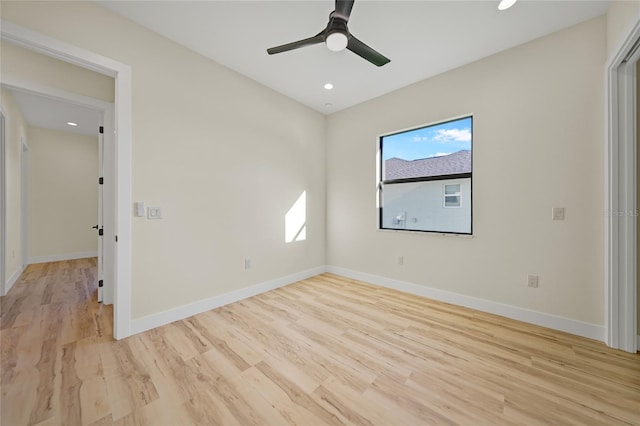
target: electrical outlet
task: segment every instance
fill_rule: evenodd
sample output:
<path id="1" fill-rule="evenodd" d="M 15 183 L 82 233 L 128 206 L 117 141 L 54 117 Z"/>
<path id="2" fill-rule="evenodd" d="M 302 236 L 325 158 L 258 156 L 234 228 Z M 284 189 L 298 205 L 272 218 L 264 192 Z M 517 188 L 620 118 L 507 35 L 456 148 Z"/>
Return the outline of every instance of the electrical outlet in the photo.
<path id="1" fill-rule="evenodd" d="M 251 259 L 248 258 L 244 260 L 244 269 L 246 270 L 251 269 L 252 264 Z"/>
<path id="2" fill-rule="evenodd" d="M 536 288 L 540 287 L 539 286 L 539 277 L 536 275 L 528 275 L 528 280 L 527 282 L 529 287 Z"/>
<path id="3" fill-rule="evenodd" d="M 565 218 L 565 208 L 557 207 L 556 207 L 552 209 L 552 219 L 555 220 L 564 220 Z"/>
<path id="4" fill-rule="evenodd" d="M 397 261 L 400 266 L 404 265 L 404 260 L 403 256 L 398 256 L 398 257 Z"/>
<path id="5" fill-rule="evenodd" d="M 160 207 L 148 207 L 147 212 L 147 218 L 150 219 L 162 219 L 162 208 Z"/>

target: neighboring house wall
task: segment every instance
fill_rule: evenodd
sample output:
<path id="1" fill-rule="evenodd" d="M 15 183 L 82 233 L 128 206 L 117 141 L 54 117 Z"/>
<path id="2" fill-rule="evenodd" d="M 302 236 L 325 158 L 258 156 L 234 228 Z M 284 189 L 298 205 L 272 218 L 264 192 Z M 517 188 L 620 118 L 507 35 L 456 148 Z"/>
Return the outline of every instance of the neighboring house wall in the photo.
<path id="1" fill-rule="evenodd" d="M 21 196 L 21 140 L 27 141 L 27 127 L 23 116 L 12 95 L 3 88 L 0 93 L 0 103 L 5 119 L 6 133 L 5 138 L 6 152 L 6 243 L 5 264 L 6 268 L 4 280 L 11 285 L 20 273 L 27 260 L 22 258 L 22 250 L 21 231 L 22 227 Z"/>
<path id="2" fill-rule="evenodd" d="M 383 200 L 384 198 L 383 220 L 382 224 L 384 228 L 397 229 L 409 229 L 429 231 L 461 233 L 471 233 L 471 179 L 456 179 L 384 185 Z M 444 207 L 444 184 L 461 184 L 461 207 Z M 397 220 L 399 215 L 405 219 Z"/>
<path id="3" fill-rule="evenodd" d="M 98 222 L 98 137 L 33 127 L 29 127 L 29 255 L 31 263 L 53 259 L 65 259 L 97 255 L 97 231 L 90 228 Z"/>
<path id="4" fill-rule="evenodd" d="M 140 318 L 325 265 L 325 119 L 323 115 L 103 8 L 95 2 L 3 2 L 1 18 L 131 66 L 133 131 L 132 186 L 133 200 L 163 208 L 163 220 L 132 219 L 132 319 Z M 285 216 L 305 190 L 306 194 L 306 240 L 285 243 Z M 245 270 L 243 261 L 251 258 L 251 269 Z"/>
<path id="5" fill-rule="evenodd" d="M 112 103 L 115 95 L 114 86 L 115 82 L 113 78 L 52 58 L 3 40 L 0 42 L 1 72 L 3 83 L 18 81 L 35 82 L 42 85 L 59 89 Z"/>
<path id="6" fill-rule="evenodd" d="M 602 326 L 604 322 L 604 173 L 603 150 L 604 120 L 604 70 L 606 47 L 606 18 L 600 17 L 483 59 L 334 114 L 328 117 L 327 236 L 328 265 L 416 284 Z M 376 136 L 428 122 L 434 122 L 473 113 L 473 238 L 454 238 L 439 235 L 376 231 Z M 566 221 L 552 221 L 552 207 L 566 207 Z M 540 275 L 540 286 L 536 289 L 527 287 L 527 274 Z M 397 263 L 398 255 L 405 256 L 402 268 Z"/>

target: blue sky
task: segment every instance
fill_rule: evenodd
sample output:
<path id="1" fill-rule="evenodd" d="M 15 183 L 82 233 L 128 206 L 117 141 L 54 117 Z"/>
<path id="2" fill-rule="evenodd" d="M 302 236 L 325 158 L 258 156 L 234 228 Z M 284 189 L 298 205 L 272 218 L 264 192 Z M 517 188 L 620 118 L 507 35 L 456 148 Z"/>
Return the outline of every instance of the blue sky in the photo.
<path id="1" fill-rule="evenodd" d="M 471 117 L 461 119 L 392 135 L 383 137 L 383 160 L 395 157 L 401 158 L 407 160 L 411 160 L 431 157 L 450 154 L 462 150 L 470 150 L 472 133 L 471 122 Z"/>

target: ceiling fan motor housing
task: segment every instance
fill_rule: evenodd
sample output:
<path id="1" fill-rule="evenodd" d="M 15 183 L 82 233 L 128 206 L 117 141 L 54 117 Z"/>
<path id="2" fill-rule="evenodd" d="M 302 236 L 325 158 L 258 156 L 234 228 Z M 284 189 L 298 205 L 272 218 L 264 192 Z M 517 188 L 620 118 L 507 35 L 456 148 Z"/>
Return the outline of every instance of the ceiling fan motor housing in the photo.
<path id="1" fill-rule="evenodd" d="M 342 51 L 347 47 L 349 35 L 347 24 L 347 22 L 339 18 L 335 17 L 333 13 L 330 16 L 331 20 L 325 33 L 325 42 L 329 50 L 336 51 Z"/>

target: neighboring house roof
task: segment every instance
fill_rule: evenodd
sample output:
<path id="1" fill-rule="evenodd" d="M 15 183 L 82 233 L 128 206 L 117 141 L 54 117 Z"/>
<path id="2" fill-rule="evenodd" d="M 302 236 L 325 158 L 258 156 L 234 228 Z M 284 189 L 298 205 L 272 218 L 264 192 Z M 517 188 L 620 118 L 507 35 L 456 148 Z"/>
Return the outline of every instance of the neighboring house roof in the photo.
<path id="1" fill-rule="evenodd" d="M 385 180 L 403 179 L 408 178 L 425 177 L 467 173 L 471 173 L 471 150 L 462 150 L 448 155 L 412 160 L 406 160 L 395 157 L 385 160 Z"/>

